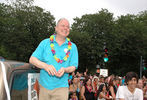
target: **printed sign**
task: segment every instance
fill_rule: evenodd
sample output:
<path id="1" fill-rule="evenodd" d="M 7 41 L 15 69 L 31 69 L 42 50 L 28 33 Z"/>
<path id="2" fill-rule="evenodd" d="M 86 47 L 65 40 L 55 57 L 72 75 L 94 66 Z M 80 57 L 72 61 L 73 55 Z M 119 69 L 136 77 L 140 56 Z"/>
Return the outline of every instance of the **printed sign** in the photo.
<path id="1" fill-rule="evenodd" d="M 108 76 L 108 69 L 100 69 L 100 75 L 103 75 L 104 77 Z"/>
<path id="2" fill-rule="evenodd" d="M 38 80 L 39 80 L 40 73 L 29 73 L 28 76 L 28 100 L 38 100 L 39 88 Z"/>

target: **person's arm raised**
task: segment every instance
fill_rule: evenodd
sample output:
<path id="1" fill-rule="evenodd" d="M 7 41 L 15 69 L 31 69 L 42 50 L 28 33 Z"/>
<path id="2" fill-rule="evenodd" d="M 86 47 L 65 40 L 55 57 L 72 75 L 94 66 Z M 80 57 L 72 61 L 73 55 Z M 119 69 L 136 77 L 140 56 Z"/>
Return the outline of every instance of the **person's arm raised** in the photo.
<path id="1" fill-rule="evenodd" d="M 83 86 L 82 85 L 81 94 L 80 92 L 82 100 L 86 100 L 85 96 L 84 95 L 85 91 L 85 87 Z"/>

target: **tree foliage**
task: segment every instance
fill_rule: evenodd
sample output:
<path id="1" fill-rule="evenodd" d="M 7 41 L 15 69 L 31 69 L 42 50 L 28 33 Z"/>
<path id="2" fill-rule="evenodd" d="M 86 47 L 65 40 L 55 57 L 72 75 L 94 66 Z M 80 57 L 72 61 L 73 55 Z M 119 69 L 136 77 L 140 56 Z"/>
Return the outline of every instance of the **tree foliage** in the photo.
<path id="1" fill-rule="evenodd" d="M 103 56 L 104 55 L 103 48 L 103 47 L 105 43 L 107 47 L 110 47 L 112 45 L 108 43 L 110 42 L 108 41 L 112 41 L 113 37 L 112 32 L 114 23 L 113 20 L 113 14 L 108 12 L 108 10 L 104 9 L 102 9 L 102 10 L 95 14 L 83 15 L 82 18 L 76 18 L 74 19 L 75 21 L 72 26 L 72 31 L 77 31 L 81 33 L 81 35 L 86 34 L 84 33 L 88 34 L 89 37 L 84 37 L 86 38 L 82 40 L 85 40 L 87 43 L 87 40 L 91 40 L 88 45 L 86 44 L 82 44 L 89 47 L 88 50 L 89 52 L 87 54 L 87 56 L 82 55 L 78 57 L 84 58 L 87 57 L 87 61 L 85 60 L 81 60 L 80 63 L 80 67 L 95 68 L 97 64 L 99 64 L 104 67 Z M 83 47 L 83 46 L 78 45 L 79 51 L 80 52 L 87 52 L 87 51 L 81 51 Z M 87 63 L 86 66 L 82 66 L 85 62 Z M 79 40 L 78 42 L 80 42 Z"/>
<path id="2" fill-rule="evenodd" d="M 83 44 L 80 44 L 81 41 L 78 39 L 76 41 L 78 45 L 79 51 L 80 52 L 85 52 L 83 53 L 90 51 L 89 53 L 86 53 L 87 55 L 81 53 L 80 58 L 85 58 L 80 60 L 80 67 L 84 69 L 86 67 L 90 68 L 89 69 L 93 68 L 94 69 L 98 63 L 102 68 L 108 68 L 110 73 L 114 73 L 119 75 L 123 75 L 127 72 L 130 71 L 134 71 L 138 73 L 139 73 L 140 63 L 140 56 L 142 56 L 146 59 L 146 51 L 147 53 L 146 46 L 146 32 L 146 25 L 145 21 L 147 17 L 146 16 L 146 12 L 142 12 L 141 14 L 135 15 L 130 15 L 130 14 L 123 16 L 121 16 L 116 19 L 114 18 L 112 13 L 108 12 L 108 10 L 104 9 L 102 9 L 102 10 L 95 14 L 88 14 L 84 15 L 80 18 L 76 18 L 74 19 L 75 21 L 72 26 L 72 31 L 76 31 L 80 35 L 87 34 L 87 35 L 86 39 L 82 39 L 86 41 L 91 39 L 91 40 L 88 45 L 82 41 Z M 109 60 L 106 64 L 103 60 L 104 53 L 104 49 L 105 45 L 108 48 Z M 86 46 L 85 45 L 89 46 L 88 51 L 86 50 L 81 49 Z M 82 64 L 87 63 L 84 65 Z M 86 59 L 87 56 L 87 60 L 84 59 Z"/>
<path id="3" fill-rule="evenodd" d="M 31 3 L 21 2 L 18 0 L 19 1 L 14 4 L 9 6 L 2 4 L 1 5 L 2 8 L 0 12 L 3 14 L 0 18 L 1 18 L 0 23 L 1 27 L 1 33 L 0 31 L 2 41 L 0 42 L 1 44 L 1 51 L 0 51 L 2 55 L 3 56 L 7 58 L 12 59 L 24 61 L 28 61 L 29 57 L 31 54 L 35 49 L 41 40 L 50 37 L 48 36 L 54 32 L 55 22 L 54 16 L 49 13 L 51 12 L 45 12 L 42 8 L 35 6 L 29 4 Z M 7 54 L 9 55 L 5 55 L 5 52 L 9 53 Z M 4 11 L 5 13 L 5 14 L 3 13 Z"/>

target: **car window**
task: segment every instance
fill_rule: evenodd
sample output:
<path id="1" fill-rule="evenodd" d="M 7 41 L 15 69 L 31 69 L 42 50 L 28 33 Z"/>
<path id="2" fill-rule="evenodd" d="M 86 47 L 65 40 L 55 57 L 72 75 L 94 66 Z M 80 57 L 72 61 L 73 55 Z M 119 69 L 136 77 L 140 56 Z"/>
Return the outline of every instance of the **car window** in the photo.
<path id="1" fill-rule="evenodd" d="M 13 74 L 11 88 L 11 100 L 28 100 L 28 74 L 31 73 L 38 73 L 38 70 L 33 69 L 25 70 L 20 69 L 22 70 L 20 70 L 18 69 L 11 74 Z"/>

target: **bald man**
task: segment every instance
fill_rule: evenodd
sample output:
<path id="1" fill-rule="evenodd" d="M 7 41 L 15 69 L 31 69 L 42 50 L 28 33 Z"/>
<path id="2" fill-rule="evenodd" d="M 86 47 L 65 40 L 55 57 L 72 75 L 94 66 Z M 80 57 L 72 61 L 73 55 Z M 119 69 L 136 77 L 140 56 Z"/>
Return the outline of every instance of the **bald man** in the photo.
<path id="1" fill-rule="evenodd" d="M 56 26 L 55 29 L 55 34 L 51 35 L 50 38 L 48 38 L 42 41 L 36 49 L 31 56 L 29 60 L 30 63 L 41 69 L 40 74 L 40 78 L 39 82 L 40 86 L 39 100 L 68 100 L 68 86 L 69 88 L 68 81 L 68 73 L 70 73 L 74 71 L 78 68 L 78 52 L 77 47 L 72 41 L 71 43 L 70 39 L 66 37 L 69 35 L 70 31 L 70 25 L 68 20 L 64 18 L 63 18 L 58 21 Z"/>

